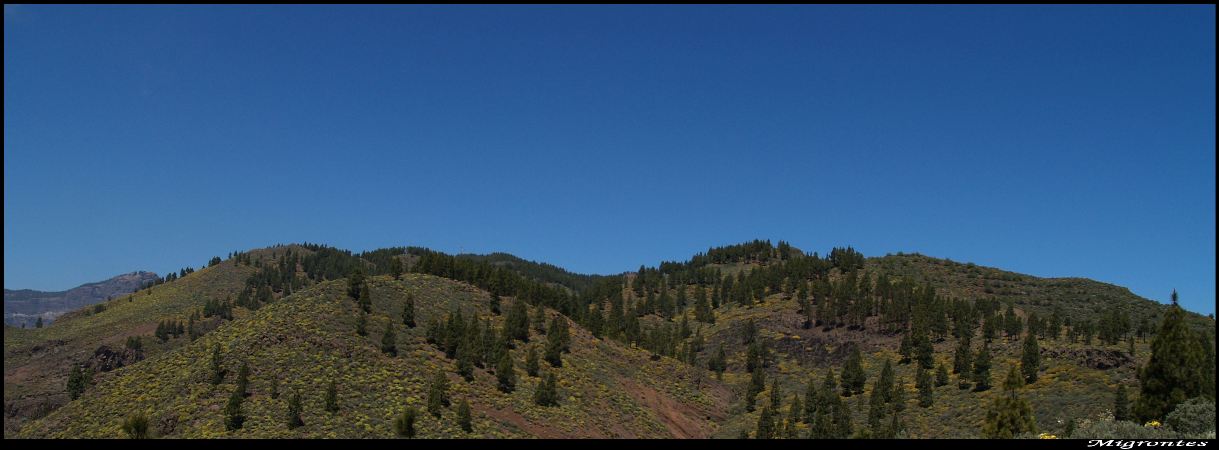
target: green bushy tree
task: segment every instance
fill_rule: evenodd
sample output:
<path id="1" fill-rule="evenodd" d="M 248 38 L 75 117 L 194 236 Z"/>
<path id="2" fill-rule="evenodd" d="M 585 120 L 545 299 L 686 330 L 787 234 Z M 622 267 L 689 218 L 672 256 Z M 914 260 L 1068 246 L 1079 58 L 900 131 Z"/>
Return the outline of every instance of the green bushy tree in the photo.
<path id="1" fill-rule="evenodd" d="M 1023 379 L 1014 365 L 1010 370 L 1004 385 L 1004 393 L 995 399 L 984 419 L 983 433 L 989 438 L 1010 439 L 1023 433 L 1036 433 L 1036 422 L 1032 409 L 1026 401 L 1018 395 L 1023 385 Z"/>
<path id="2" fill-rule="evenodd" d="M 1140 394 L 1135 403 L 1134 414 L 1142 421 L 1161 419 L 1179 404 L 1192 397 L 1201 396 L 1207 388 L 1213 394 L 1214 385 L 1204 386 L 1208 372 L 1213 373 L 1213 366 L 1205 369 L 1206 350 L 1185 323 L 1185 312 L 1177 305 L 1177 295 L 1174 289 L 1172 296 L 1172 302 L 1151 344 L 1151 355 L 1149 361 L 1139 372 Z"/>

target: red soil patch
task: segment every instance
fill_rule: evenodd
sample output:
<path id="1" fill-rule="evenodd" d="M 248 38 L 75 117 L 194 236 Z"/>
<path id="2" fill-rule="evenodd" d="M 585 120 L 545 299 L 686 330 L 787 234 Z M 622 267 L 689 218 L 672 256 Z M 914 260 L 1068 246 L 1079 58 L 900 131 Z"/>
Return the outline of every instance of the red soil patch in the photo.
<path id="1" fill-rule="evenodd" d="M 674 438 L 709 438 L 713 430 L 708 422 L 708 418 L 723 419 L 723 413 L 716 411 L 706 411 L 678 401 L 667 394 L 637 383 L 629 379 L 621 378 L 620 382 L 630 396 L 638 400 L 642 406 L 652 410 L 666 427 Z"/>

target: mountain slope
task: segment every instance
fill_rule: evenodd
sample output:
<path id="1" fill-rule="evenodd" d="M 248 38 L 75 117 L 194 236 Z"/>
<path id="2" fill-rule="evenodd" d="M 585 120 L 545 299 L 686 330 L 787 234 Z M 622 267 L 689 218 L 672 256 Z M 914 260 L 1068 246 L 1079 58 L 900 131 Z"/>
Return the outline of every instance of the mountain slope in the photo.
<path id="1" fill-rule="evenodd" d="M 1063 316 L 1085 320 L 1093 317 L 1102 309 L 1117 307 L 1127 311 L 1134 319 L 1145 318 L 1152 322 L 1158 321 L 1166 309 L 1164 304 L 1138 296 L 1126 288 L 1083 278 L 1042 278 L 988 267 L 913 254 L 898 254 L 868 259 L 867 269 L 909 278 L 917 282 L 929 282 L 939 290 L 961 298 L 989 298 L 1011 303 L 1025 310 L 1048 316 L 1058 307 Z M 1190 317 L 1195 325 L 1208 323 L 1205 317 L 1191 312 Z"/>
<path id="2" fill-rule="evenodd" d="M 4 320 L 6 325 L 17 327 L 33 327 L 40 316 L 43 320 L 44 324 L 48 324 L 62 314 L 71 310 L 101 302 L 111 298 L 136 291 L 157 278 L 156 274 L 150 272 L 138 271 L 116 276 L 100 282 L 88 283 L 65 291 L 48 292 L 25 289 L 19 290 L 4 289 Z"/>
<path id="3" fill-rule="evenodd" d="M 803 438 L 812 432 L 812 423 L 788 410 L 795 394 L 803 396 L 810 379 L 818 386 L 829 369 L 839 378 L 850 353 L 859 351 L 867 381 L 858 394 L 840 396 L 855 433 L 864 436 L 885 431 L 868 425 L 874 383 L 887 359 L 907 400 L 884 415 L 897 418 L 906 437 L 981 437 L 983 415 L 1002 390 L 975 388 L 969 369 L 931 390 L 935 401 L 926 408 L 916 405 L 916 363 L 899 363 L 904 334 L 925 332 L 933 366 L 951 367 L 964 325 L 973 355 L 986 343 L 993 359 L 989 380 L 997 387 L 1008 369 L 1019 365 L 1026 330 L 1035 329 L 1041 341 L 1038 379 L 1023 389 L 1041 430 L 1063 432 L 1072 422 L 1105 414 L 1119 385 L 1137 390 L 1136 371 L 1149 357 L 1148 339 L 1167 307 L 1115 286 L 1082 279 L 1047 279 L 916 255 L 866 258 L 850 249 L 833 249 L 824 259 L 787 245 L 758 241 L 713 249 L 684 263 L 667 262 L 623 276 L 585 276 L 504 254 L 451 256 L 419 248 L 397 247 L 358 254 L 311 244 L 255 250 L 107 305 L 100 315 L 83 308 L 42 330 L 5 329 L 6 433 L 26 437 L 122 437 L 122 420 L 138 412 L 153 421 L 153 435 L 176 437 L 392 437 L 394 419 L 409 405 L 419 408 L 420 437 L 732 437 L 754 433 L 777 385 L 777 428 Z M 471 383 L 459 378 L 457 362 L 429 339 L 428 326 L 455 311 L 490 320 L 498 330 L 507 326 L 507 317 L 491 313 L 492 291 L 505 314 L 520 301 L 528 305 L 531 325 L 537 305 L 545 305 L 546 322 L 560 317 L 570 327 L 571 347 L 559 369 L 542 362 L 542 373 L 558 374 L 559 406 L 540 407 L 531 398 L 541 379 L 524 375 L 526 347 L 542 350 L 547 341 L 535 331 L 512 351 L 518 386 L 510 395 L 497 391 L 493 365 L 476 369 Z M 114 357 L 98 346 L 119 347 L 128 336 L 142 336 L 147 344 L 139 357 L 96 374 L 80 398 L 68 403 L 64 387 L 70 366 Z M 197 323 L 200 336 L 154 340 L 147 336 L 161 319 L 185 320 L 210 301 L 235 297 L 232 319 L 211 318 Z M 243 360 L 252 368 L 245 428 L 226 431 L 223 410 Z M 364 337 L 356 332 L 359 307 L 348 295 L 345 277 L 354 270 L 367 272 L 371 304 Z M 454 403 L 437 418 L 425 412 L 429 382 L 438 370 L 447 375 Z M 287 399 L 290 392 L 302 392 L 304 428 L 286 427 Z M 211 348 L 219 344 L 226 376 L 217 387 L 209 383 Z M 474 432 L 457 428 L 456 401 L 468 399 L 474 412 Z M 333 414 L 323 411 L 323 392 L 332 380 L 339 388 L 340 410 Z M 1214 319 L 1189 313 L 1189 324 L 1203 336 L 1214 335 Z M 415 298 L 417 327 L 407 329 L 399 319 L 408 297 Z M 397 356 L 381 352 L 381 336 L 387 325 L 394 326 Z M 722 381 L 710 369 L 720 347 L 725 351 Z M 764 376 L 764 385 L 751 390 L 753 376 Z M 272 379 L 279 383 L 277 399 L 270 396 Z"/>
<path id="4" fill-rule="evenodd" d="M 256 268 L 230 261 L 199 270 L 179 279 L 64 314 L 52 324 L 40 329 L 22 329 L 6 327 L 4 336 L 5 430 L 10 433 L 28 418 L 40 416 L 69 401 L 64 387 L 71 369 L 76 364 L 97 365 L 100 371 L 115 365 L 113 353 L 122 351 L 127 338 L 142 336 L 143 350 L 119 359 L 124 363 L 169 350 L 180 344 L 178 339 L 162 343 L 150 337 L 159 322 L 166 320 L 186 321 L 188 316 L 208 302 L 235 296 Z M 272 250 L 252 251 L 253 258 L 269 257 Z M 216 320 L 199 323 L 200 328 L 214 327 Z"/>
<path id="5" fill-rule="evenodd" d="M 356 306 L 345 294 L 343 281 L 325 282 L 264 306 L 248 318 L 228 323 L 185 347 L 112 372 L 81 398 L 22 429 L 22 437 L 120 437 L 119 423 L 131 412 L 146 412 L 163 436 L 184 437 L 244 436 L 249 437 L 393 437 L 392 421 L 408 404 L 424 409 L 428 379 L 438 367 L 450 373 L 451 397 L 469 400 L 474 411 L 474 435 L 467 435 L 455 426 L 451 407 L 440 421 L 425 413 L 417 426 L 422 437 L 465 436 L 502 437 L 703 437 L 716 431 L 712 418 L 722 417 L 727 393 L 715 381 L 704 382 L 702 390 L 691 387 L 676 361 L 651 362 L 645 352 L 597 339 L 578 327 L 572 327 L 572 351 L 555 371 L 559 378 L 560 406 L 549 408 L 533 405 L 530 398 L 539 379 L 524 374 L 523 350 L 515 350 L 518 384 L 512 395 L 496 391 L 494 376 L 479 368 L 471 384 L 452 374 L 453 362 L 424 340 L 423 327 L 407 329 L 397 321 L 408 292 L 416 298 L 418 319 L 422 323 L 458 307 L 466 314 L 489 316 L 487 294 L 466 284 L 427 275 L 407 274 L 401 282 L 378 276 L 371 280 L 373 304 L 368 337 L 355 334 Z M 238 432 L 226 432 L 218 411 L 233 388 L 234 374 L 241 360 L 250 362 L 253 395 L 247 401 L 247 425 Z M 271 377 L 279 377 L 279 391 L 304 393 L 304 427 L 289 431 L 284 424 L 287 394 L 274 399 L 269 396 Z M 220 386 L 209 383 L 209 354 L 214 344 L 220 344 L 229 375 Z M 398 329 L 398 357 L 386 355 L 378 349 L 380 332 L 390 322 Z M 340 411 L 333 415 L 323 411 L 321 393 L 332 379 L 338 381 Z"/>

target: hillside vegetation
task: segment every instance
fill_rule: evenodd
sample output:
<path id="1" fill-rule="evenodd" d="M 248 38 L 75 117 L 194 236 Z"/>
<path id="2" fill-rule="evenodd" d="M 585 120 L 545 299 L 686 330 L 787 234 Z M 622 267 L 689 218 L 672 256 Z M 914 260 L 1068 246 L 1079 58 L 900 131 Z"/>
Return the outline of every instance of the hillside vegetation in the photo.
<path id="1" fill-rule="evenodd" d="M 1179 417 L 1214 417 L 1214 320 L 1141 298 L 1122 288 L 1085 279 L 1047 279 L 912 254 L 867 258 L 847 246 L 824 255 L 799 251 L 785 242 L 752 241 L 613 276 L 582 275 L 504 254 L 454 256 L 412 246 L 355 253 L 314 244 L 280 246 L 214 258 L 208 268 L 171 273 L 149 289 L 106 303 L 102 310 L 81 309 L 45 329 L 5 331 L 6 434 L 24 437 L 394 437 L 667 437 L 770 438 L 879 437 L 1030 437 L 1038 433 L 1134 436 L 1143 433 L 1177 436 L 1214 433 L 1185 426 Z M 1161 394 L 1158 386 L 1170 379 L 1194 380 L 1186 389 Z M 1174 425 L 1148 430 L 1141 422 L 1172 418 Z M 1173 409 L 1196 397 L 1188 414 Z"/>

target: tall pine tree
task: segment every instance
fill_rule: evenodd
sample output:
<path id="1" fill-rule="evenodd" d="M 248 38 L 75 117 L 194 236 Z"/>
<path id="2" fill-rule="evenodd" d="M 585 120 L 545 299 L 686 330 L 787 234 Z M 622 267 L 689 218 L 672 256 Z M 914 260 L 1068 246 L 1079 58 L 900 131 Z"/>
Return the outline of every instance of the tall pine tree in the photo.
<path id="1" fill-rule="evenodd" d="M 1026 401 L 1018 395 L 1023 385 L 1023 379 L 1014 365 L 1010 370 L 1004 385 L 1004 393 L 995 399 L 984 419 L 983 431 L 986 436 L 991 438 L 1010 439 L 1022 433 L 1036 433 L 1036 422 L 1032 409 Z"/>
<path id="2" fill-rule="evenodd" d="M 856 345 L 849 355 L 844 365 L 841 377 L 842 391 L 842 396 L 848 396 L 863 393 L 867 377 L 862 366 L 862 356 L 860 351 Z"/>
<path id="3" fill-rule="evenodd" d="M 1134 413 L 1141 421 L 1160 420 L 1177 405 L 1190 398 L 1202 395 L 1206 389 L 1203 385 L 1213 367 L 1205 369 L 1206 352 L 1198 338 L 1190 331 L 1185 321 L 1185 314 L 1177 302 L 1177 294 L 1175 289 L 1172 294 L 1172 302 L 1151 345 L 1151 355 L 1148 363 L 1139 372 L 1140 394 L 1135 402 Z M 1209 388 L 1213 396 L 1213 383 Z"/>
<path id="4" fill-rule="evenodd" d="M 1026 335 L 1021 361 L 1021 371 L 1026 383 L 1034 383 L 1037 379 L 1040 363 L 1040 353 L 1039 346 L 1036 335 L 1031 332 Z"/>
<path id="5" fill-rule="evenodd" d="M 991 365 L 989 345 L 985 342 L 974 359 L 972 379 L 975 385 L 974 389 L 977 391 L 984 391 L 990 389 L 991 378 L 990 371 Z"/>

